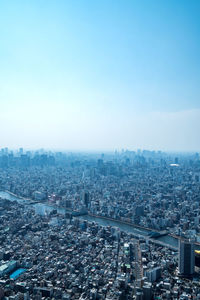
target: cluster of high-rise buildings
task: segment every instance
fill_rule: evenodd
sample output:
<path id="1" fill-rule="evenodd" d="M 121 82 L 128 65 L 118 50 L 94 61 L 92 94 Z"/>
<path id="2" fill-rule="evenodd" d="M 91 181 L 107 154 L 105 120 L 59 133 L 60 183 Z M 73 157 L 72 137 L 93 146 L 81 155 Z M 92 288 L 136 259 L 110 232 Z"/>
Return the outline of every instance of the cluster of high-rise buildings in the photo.
<path id="1" fill-rule="evenodd" d="M 18 168 L 28 168 L 32 166 L 51 166 L 55 165 L 55 158 L 50 151 L 47 155 L 47 153 L 43 153 L 43 151 L 38 151 L 34 152 L 34 156 L 31 151 L 28 151 L 24 152 L 23 148 L 21 148 L 17 151 L 13 152 L 14 151 L 9 151 L 8 148 L 2 148 L 0 152 L 0 167 L 3 168 L 15 167 Z"/>

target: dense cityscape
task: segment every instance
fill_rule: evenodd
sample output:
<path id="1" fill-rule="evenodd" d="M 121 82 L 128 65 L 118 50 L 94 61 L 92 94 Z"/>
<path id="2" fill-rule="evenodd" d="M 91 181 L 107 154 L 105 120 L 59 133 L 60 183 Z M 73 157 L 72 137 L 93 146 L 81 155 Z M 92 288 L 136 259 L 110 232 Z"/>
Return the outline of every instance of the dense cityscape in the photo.
<path id="1" fill-rule="evenodd" d="M 47 0 L 0 0 L 0 300 L 200 300 L 200 71 L 200 0 L 175 0 L 171 1 L 147 0 Z"/>
<path id="2" fill-rule="evenodd" d="M 112 153 L 71 153 L 44 151 L 43 149 L 36 151 L 26 151 L 22 148 L 15 151 L 3 147 L 0 152 L 0 241 L 0 299 L 104 299 L 110 300 L 115 299 L 200 299 L 199 271 L 200 263 L 200 161 L 199 153 L 166 153 L 159 151 L 138 150 L 134 151 L 123 150 Z"/>

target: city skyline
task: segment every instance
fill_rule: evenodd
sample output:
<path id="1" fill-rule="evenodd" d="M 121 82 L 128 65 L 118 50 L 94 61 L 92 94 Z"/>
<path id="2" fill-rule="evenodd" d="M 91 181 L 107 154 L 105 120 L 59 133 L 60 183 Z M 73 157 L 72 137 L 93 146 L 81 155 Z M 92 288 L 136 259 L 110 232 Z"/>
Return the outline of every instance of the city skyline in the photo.
<path id="1" fill-rule="evenodd" d="M 43 3 L 36 1 L 8 1 L 0 1 L 0 35 L 1 39 L 0 56 L 0 97 L 1 101 L 0 118 L 0 138 L 2 147 L 35 149 L 39 148 L 84 151 L 105 151 L 125 149 L 133 150 L 139 149 L 170 151 L 199 151 L 200 107 L 199 94 L 200 68 L 199 64 L 200 42 L 199 1 L 170 1 L 166 2 L 152 1 L 101 2 L 91 1 L 63 1 Z"/>

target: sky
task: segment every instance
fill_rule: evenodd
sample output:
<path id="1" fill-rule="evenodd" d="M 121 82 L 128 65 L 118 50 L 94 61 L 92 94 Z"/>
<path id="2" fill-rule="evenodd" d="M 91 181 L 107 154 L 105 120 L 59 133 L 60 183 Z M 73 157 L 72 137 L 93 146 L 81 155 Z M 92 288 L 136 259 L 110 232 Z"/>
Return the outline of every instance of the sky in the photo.
<path id="1" fill-rule="evenodd" d="M 166 1 L 156 0 L 37 0 L 0 0 L 0 147 L 36 149 L 38 148 L 68 150 L 115 150 L 126 149 L 130 150 L 141 149 L 171 151 L 200 151 L 200 0 L 170 0 Z"/>

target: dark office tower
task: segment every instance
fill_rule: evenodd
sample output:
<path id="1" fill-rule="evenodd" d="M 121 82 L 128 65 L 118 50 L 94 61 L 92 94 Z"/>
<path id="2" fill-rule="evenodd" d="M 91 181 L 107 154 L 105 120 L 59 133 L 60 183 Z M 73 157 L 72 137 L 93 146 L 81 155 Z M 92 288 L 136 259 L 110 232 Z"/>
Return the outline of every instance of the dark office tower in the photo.
<path id="1" fill-rule="evenodd" d="M 83 192 L 82 197 L 82 201 L 83 205 L 85 205 L 88 209 L 89 201 L 89 193 L 84 191 Z"/>
<path id="2" fill-rule="evenodd" d="M 151 300 L 152 298 L 152 284 L 150 282 L 146 282 L 143 287 L 143 300 Z"/>
<path id="3" fill-rule="evenodd" d="M 19 154 L 22 155 L 23 155 L 23 148 L 19 148 Z"/>
<path id="4" fill-rule="evenodd" d="M 181 240 L 180 238 L 179 243 L 179 274 L 183 276 L 191 276 L 194 272 L 195 257 L 194 252 L 194 244 L 191 242 L 187 240 Z"/>

